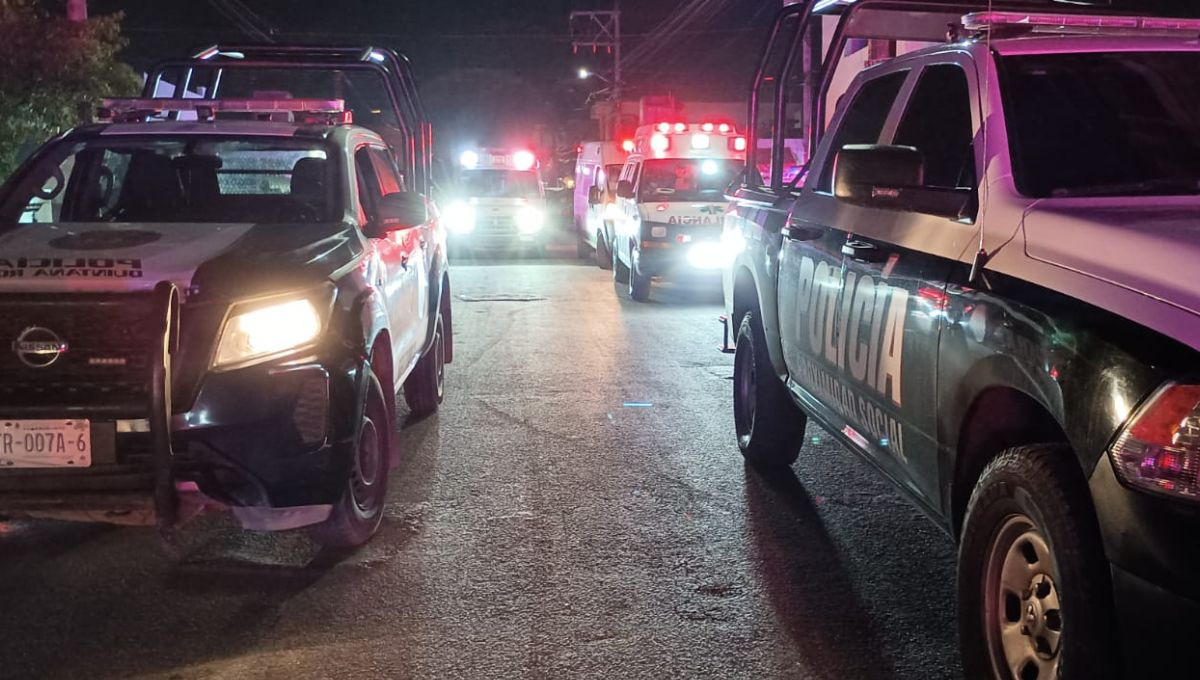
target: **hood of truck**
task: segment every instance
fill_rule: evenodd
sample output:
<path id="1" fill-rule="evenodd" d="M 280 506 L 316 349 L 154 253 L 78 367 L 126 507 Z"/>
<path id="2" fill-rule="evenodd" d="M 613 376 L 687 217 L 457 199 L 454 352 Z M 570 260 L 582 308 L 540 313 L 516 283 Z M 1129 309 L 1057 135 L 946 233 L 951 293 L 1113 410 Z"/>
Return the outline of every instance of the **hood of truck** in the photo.
<path id="1" fill-rule="evenodd" d="M 1026 252 L 1030 257 L 1145 296 L 1144 303 L 1156 301 L 1200 316 L 1200 288 L 1194 274 L 1200 258 L 1200 200 L 1179 201 L 1167 198 L 1156 205 L 1139 198 L 1134 205 L 1106 201 L 1090 204 L 1084 200 L 1060 201 L 1051 206 L 1040 205 L 1029 211 L 1024 221 Z M 1127 310 L 1111 310 L 1127 314 Z"/>
<path id="2" fill-rule="evenodd" d="M 638 208 L 640 216 L 643 222 L 649 222 L 678 225 L 722 225 L 727 202 L 664 202 L 648 201 L 639 204 Z"/>
<path id="3" fill-rule="evenodd" d="M 293 286 L 317 283 L 348 262 L 362 247 L 345 224 L 258 225 L 238 224 L 162 223 L 148 224 L 48 223 L 21 225 L 0 235 L 0 292 L 130 292 L 150 290 L 160 281 L 170 281 L 192 297 L 245 297 Z"/>

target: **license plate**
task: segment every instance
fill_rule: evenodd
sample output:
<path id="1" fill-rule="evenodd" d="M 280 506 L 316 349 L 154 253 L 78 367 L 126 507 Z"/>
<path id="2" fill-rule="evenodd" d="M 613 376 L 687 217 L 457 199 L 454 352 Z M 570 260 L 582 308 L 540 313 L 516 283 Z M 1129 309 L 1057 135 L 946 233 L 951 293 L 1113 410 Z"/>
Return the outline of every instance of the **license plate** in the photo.
<path id="1" fill-rule="evenodd" d="M 0 420 L 0 468 L 26 468 L 89 467 L 91 463 L 91 450 L 90 421 L 73 419 L 69 420 Z"/>

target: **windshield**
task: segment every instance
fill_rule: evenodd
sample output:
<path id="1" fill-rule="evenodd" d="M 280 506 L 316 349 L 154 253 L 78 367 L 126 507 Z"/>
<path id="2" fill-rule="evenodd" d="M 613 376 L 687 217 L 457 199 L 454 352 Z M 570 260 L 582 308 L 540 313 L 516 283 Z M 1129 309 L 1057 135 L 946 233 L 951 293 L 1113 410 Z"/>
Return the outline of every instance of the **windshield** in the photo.
<path id="1" fill-rule="evenodd" d="M 539 198 L 539 181 L 536 173 L 532 171 L 500 170 L 495 169 L 465 170 L 460 177 L 460 194 L 465 197 L 482 198 Z"/>
<path id="2" fill-rule="evenodd" d="M 286 223 L 340 220 L 333 166 L 322 143 L 285 138 L 225 138 L 207 135 L 175 138 L 115 137 L 63 144 L 47 152 L 0 208 L 5 223 L 80 222 L 135 222 L 144 223 L 201 222 L 225 223 L 232 222 Z"/>
<path id="3" fill-rule="evenodd" d="M 1200 52 L 1126 52 L 1020 55 L 1001 59 L 1005 96 L 1005 109 L 1017 187 L 1023 194 L 1034 197 L 1085 195 L 1090 196 L 1196 194 L 1200 185 Z"/>
<path id="4" fill-rule="evenodd" d="M 641 200 L 674 201 L 722 201 L 725 190 L 744 165 L 742 161 L 731 159 L 656 159 L 644 161 L 639 182 L 639 196 Z"/>
<path id="5" fill-rule="evenodd" d="M 615 193 L 617 184 L 624 164 L 611 164 L 604 167 L 604 178 L 606 191 L 611 194 Z"/>

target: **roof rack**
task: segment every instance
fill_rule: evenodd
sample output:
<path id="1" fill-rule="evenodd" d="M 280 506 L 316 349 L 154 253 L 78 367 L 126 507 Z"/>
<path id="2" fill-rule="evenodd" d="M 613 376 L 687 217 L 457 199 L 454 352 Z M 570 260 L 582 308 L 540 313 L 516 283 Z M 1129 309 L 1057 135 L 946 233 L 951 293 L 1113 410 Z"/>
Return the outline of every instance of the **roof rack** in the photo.
<path id="1" fill-rule="evenodd" d="M 345 110 L 344 100 L 300 99 L 215 99 L 139 98 L 105 98 L 96 114 L 96 122 L 145 122 L 172 112 L 192 112 L 199 121 L 213 121 L 218 113 L 259 114 L 261 120 L 279 120 L 273 116 L 279 114 L 288 114 L 287 121 L 297 117 L 297 122 L 330 125 L 352 123 L 351 112 Z"/>
<path id="2" fill-rule="evenodd" d="M 1080 14 L 1007 11 L 985 11 L 966 14 L 962 19 L 962 27 L 966 34 L 980 36 L 1001 33 L 1007 36 L 1035 33 L 1105 35 L 1160 35 L 1177 36 L 1181 33 L 1200 36 L 1200 19 L 1137 16 L 1106 14 Z"/>

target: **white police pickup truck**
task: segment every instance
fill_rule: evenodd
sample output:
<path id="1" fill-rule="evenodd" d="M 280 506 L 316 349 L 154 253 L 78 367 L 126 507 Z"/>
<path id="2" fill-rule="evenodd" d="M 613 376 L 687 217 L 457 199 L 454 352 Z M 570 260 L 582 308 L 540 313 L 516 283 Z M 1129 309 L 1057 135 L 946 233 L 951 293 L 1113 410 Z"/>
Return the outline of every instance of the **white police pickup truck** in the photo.
<path id="1" fill-rule="evenodd" d="M 331 546 L 353 546 L 368 540 L 381 522 L 389 472 L 399 461 L 395 429 L 395 393 L 402 387 L 414 413 L 431 413 L 442 400 L 445 362 L 450 361 L 449 283 L 443 241 L 424 195 L 408 190 L 387 143 L 374 131 L 347 123 L 342 101 L 145 99 L 108 102 L 110 120 L 72 130 L 43 146 L 0 190 L 0 514 L 123 523 L 155 522 L 165 531 L 203 505 L 228 505 L 248 529 L 284 529 L 310 525 L 315 538 Z M 195 121 L 146 121 L 184 112 Z"/>
<path id="2" fill-rule="evenodd" d="M 959 541 L 960 640 L 966 677 L 1007 679 L 1191 677 L 1200 618 L 1200 292 L 1196 277 L 1200 242 L 1200 21 L 1071 12 L 1042 15 L 1009 8 L 949 19 L 926 2 L 857 4 L 840 23 L 831 52 L 837 54 L 872 18 L 868 11 L 908 10 L 889 25 L 911 41 L 923 15 L 929 41 L 954 23 L 951 40 L 862 69 L 841 97 L 806 169 L 790 187 L 777 179 L 781 153 L 766 177 L 746 178 L 725 227 L 743 249 L 725 276 L 727 316 L 736 334 L 734 413 L 739 447 L 748 460 L 766 470 L 790 464 L 800 452 L 807 419 L 821 425 L 876 468 Z M 770 50 L 790 50 L 812 8 L 801 4 L 781 14 Z M 769 88 L 796 76 L 786 71 L 757 81 Z M 777 149 L 787 133 L 776 124 L 772 141 Z"/>

